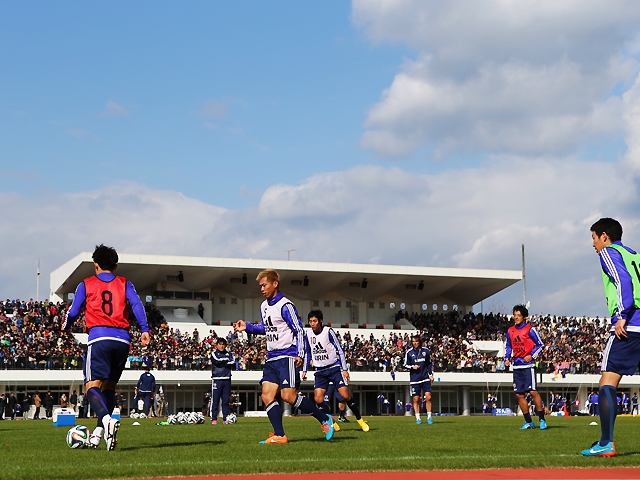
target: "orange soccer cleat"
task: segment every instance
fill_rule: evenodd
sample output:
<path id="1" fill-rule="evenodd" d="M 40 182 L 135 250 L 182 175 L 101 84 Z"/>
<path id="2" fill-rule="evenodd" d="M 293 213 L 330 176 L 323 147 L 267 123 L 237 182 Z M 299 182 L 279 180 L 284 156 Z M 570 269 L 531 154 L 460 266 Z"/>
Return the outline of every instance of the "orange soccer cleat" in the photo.
<path id="1" fill-rule="evenodd" d="M 269 432 L 269 437 L 265 440 L 260 441 L 259 444 L 286 444 L 288 443 L 288 439 L 286 435 L 282 436 L 275 435 L 273 432 Z"/>

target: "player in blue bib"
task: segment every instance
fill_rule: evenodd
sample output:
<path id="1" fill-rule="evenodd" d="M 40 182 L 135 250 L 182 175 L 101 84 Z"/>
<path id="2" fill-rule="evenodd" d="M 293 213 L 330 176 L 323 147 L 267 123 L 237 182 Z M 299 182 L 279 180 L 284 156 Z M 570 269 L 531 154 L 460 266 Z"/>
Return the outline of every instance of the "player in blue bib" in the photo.
<path id="1" fill-rule="evenodd" d="M 324 395 L 332 382 L 340 395 L 355 415 L 357 422 L 363 431 L 369 431 L 369 426 L 361 416 L 359 409 L 350 394 L 348 387 L 350 377 L 347 369 L 345 355 L 335 331 L 330 327 L 323 326 L 323 313 L 319 310 L 312 310 L 308 315 L 308 320 L 311 330 L 306 338 L 306 360 L 301 378 L 305 381 L 308 367 L 312 360 L 315 370 L 314 379 L 314 399 L 319 408 L 330 416 L 330 410 Z M 333 424 L 336 430 L 340 429 L 339 425 Z"/>
<path id="2" fill-rule="evenodd" d="M 306 397 L 296 392 L 300 382 L 299 369 L 303 366 L 305 354 L 304 333 L 302 322 L 293 303 L 279 291 L 279 275 L 275 270 L 269 269 L 259 273 L 257 277 L 262 294 L 266 299 L 261 306 L 261 322 L 256 325 L 239 320 L 233 325 L 236 332 L 246 331 L 249 333 L 266 335 L 267 357 L 263 372 L 261 397 L 274 431 L 262 444 L 287 444 L 288 439 L 284 431 L 282 419 L 282 409 L 276 398 L 279 391 L 283 400 L 304 412 L 310 414 L 319 421 L 324 432 L 326 440 L 330 440 L 334 435 L 333 418 L 323 412 Z"/>

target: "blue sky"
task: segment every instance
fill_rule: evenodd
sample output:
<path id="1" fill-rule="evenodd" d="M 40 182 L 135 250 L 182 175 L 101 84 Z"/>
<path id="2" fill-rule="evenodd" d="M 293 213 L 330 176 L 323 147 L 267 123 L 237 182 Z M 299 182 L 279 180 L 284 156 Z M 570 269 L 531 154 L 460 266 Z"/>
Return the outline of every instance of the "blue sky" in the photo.
<path id="1" fill-rule="evenodd" d="M 534 312 L 601 315 L 605 312 L 597 261 L 590 244 L 589 225 L 603 215 L 621 219 L 629 245 L 640 245 L 639 197 L 640 157 L 640 3 L 620 0 L 616 7 L 577 1 L 484 1 L 355 0 L 348 2 L 9 2 L 0 6 L 0 208 L 14 220 L 0 238 L 0 296 L 35 297 L 34 267 L 40 257 L 44 275 L 95 243 L 111 243 L 123 252 L 283 259 L 292 247 L 298 260 L 396 264 L 519 270 L 521 243 L 527 246 L 528 289 Z M 486 308 L 503 309 L 523 298 L 518 284 L 484 303 Z"/>
<path id="2" fill-rule="evenodd" d="M 94 4 L 83 2 L 5 4 L 0 39 L 6 73 L 0 77 L 1 141 L 3 145 L 3 169 L 16 175 L 9 188 L 28 195 L 45 186 L 71 192 L 109 184 L 120 177 L 160 188 L 176 189 L 201 200 L 229 207 L 256 204 L 265 188 L 277 182 L 298 182 L 314 174 L 381 160 L 358 147 L 366 112 L 390 82 L 409 49 L 401 45 L 373 47 L 351 23 L 349 3 L 253 2 L 191 2 L 178 6 L 169 2 L 130 2 Z M 105 112 L 108 101 L 118 105 L 122 111 Z"/>

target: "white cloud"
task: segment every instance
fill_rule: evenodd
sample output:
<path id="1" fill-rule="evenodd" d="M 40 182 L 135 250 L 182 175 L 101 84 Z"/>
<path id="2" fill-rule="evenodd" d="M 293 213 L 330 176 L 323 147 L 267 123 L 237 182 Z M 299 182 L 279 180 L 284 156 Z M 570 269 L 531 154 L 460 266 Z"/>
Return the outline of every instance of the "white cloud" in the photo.
<path id="1" fill-rule="evenodd" d="M 77 139 L 92 139 L 94 140 L 98 138 L 95 135 L 88 131 L 83 129 L 77 128 L 71 128 L 66 130 L 66 133 L 70 136 Z"/>
<path id="2" fill-rule="evenodd" d="M 128 117 L 129 115 L 128 111 L 122 106 L 109 98 L 105 107 L 105 108 L 99 117 Z"/>
<path id="3" fill-rule="evenodd" d="M 205 101 L 203 105 L 198 112 L 200 117 L 207 118 L 219 119 L 227 117 L 228 112 L 228 101 L 222 100 L 211 99 L 206 101 Z"/>
<path id="4" fill-rule="evenodd" d="M 213 206 L 172 191 L 162 191 L 135 184 L 118 184 L 95 191 L 28 198 L 13 194 L 0 194 L 0 206 L 17 218 L 30 218 L 33 212 L 50 221 L 27 222 L 24 227 L 0 238 L 0 248 L 13 254 L 0 260 L 0 269 L 14 274 L 0 278 L 0 289 L 6 296 L 33 295 L 35 290 L 35 261 L 39 256 L 43 262 L 43 276 L 72 257 L 102 242 L 116 246 L 121 252 L 286 259 L 286 249 L 295 248 L 297 260 L 352 262 L 500 269 L 520 269 L 520 244 L 526 245 L 528 288 L 534 312 L 604 315 L 605 305 L 599 294 L 599 264 L 591 245 L 589 227 L 599 216 L 618 216 L 625 228 L 625 237 L 631 245 L 640 245 L 640 222 L 635 218 L 638 206 L 633 178 L 621 174 L 620 166 L 608 163 L 584 163 L 572 158 L 529 160 L 506 158 L 487 163 L 483 168 L 444 172 L 436 175 L 417 175 L 400 169 L 365 166 L 313 176 L 299 185 L 275 185 L 264 191 L 258 208 L 229 210 Z M 521 300 L 520 285 L 501 297 L 506 304 Z"/>
<path id="5" fill-rule="evenodd" d="M 611 97 L 612 89 L 621 82 L 627 84 L 638 72 L 638 64 L 631 56 L 637 49 L 638 39 L 635 33 L 640 25 L 640 4 L 628 1 L 614 9 L 599 3 L 538 1 L 475 1 L 431 2 L 353 1 L 353 20 L 373 42 L 401 42 L 417 49 L 417 59 L 406 62 L 378 103 L 372 107 L 366 119 L 362 145 L 382 155 L 404 156 L 425 144 L 434 148 L 439 156 L 454 150 L 474 150 L 532 155 L 565 153 L 599 135 L 620 132 L 621 125 L 620 97 Z"/>

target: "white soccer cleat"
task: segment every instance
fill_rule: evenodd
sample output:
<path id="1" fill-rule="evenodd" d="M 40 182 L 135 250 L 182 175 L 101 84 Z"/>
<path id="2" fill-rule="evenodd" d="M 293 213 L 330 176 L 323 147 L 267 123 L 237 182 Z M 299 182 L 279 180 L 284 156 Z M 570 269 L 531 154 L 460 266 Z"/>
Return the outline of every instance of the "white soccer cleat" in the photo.
<path id="1" fill-rule="evenodd" d="M 120 423 L 118 420 L 111 418 L 108 423 L 107 428 L 105 432 L 105 441 L 107 445 L 107 450 L 112 451 L 116 448 L 117 444 L 117 434 L 120 427 Z"/>
<path id="2" fill-rule="evenodd" d="M 101 441 L 103 432 L 104 429 L 101 427 L 97 427 L 91 434 L 88 441 L 88 446 L 91 448 L 97 448 L 99 445 Z"/>

